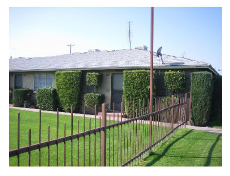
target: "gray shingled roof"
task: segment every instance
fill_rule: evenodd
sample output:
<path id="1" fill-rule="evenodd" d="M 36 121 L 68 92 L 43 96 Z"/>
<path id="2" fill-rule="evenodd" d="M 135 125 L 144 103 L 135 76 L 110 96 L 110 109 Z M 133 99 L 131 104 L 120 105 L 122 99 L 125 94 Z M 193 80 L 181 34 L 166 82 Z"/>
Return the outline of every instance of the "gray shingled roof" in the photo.
<path id="1" fill-rule="evenodd" d="M 150 62 L 150 52 L 145 50 L 132 49 L 134 50 L 126 50 L 104 51 L 96 52 L 76 53 L 56 56 L 48 57 L 19 58 L 11 59 L 9 61 L 9 72 L 18 71 L 42 71 L 71 70 L 75 69 L 84 70 L 94 70 L 117 69 L 124 69 L 145 68 L 149 68 Z M 210 64 L 204 62 L 178 57 L 163 54 L 163 60 L 166 64 L 162 64 L 160 58 L 156 56 L 156 53 L 154 53 L 154 61 L 153 68 L 160 68 L 181 67 L 179 68 L 186 67 L 210 67 L 212 68 Z"/>

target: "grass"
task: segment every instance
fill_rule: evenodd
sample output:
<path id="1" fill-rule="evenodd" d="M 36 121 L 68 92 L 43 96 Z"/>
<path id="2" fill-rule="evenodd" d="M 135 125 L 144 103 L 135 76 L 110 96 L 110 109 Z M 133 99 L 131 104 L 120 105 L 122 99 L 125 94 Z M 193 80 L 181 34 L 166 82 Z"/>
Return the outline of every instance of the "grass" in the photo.
<path id="1" fill-rule="evenodd" d="M 20 125 L 20 147 L 28 146 L 28 130 L 31 129 L 32 136 L 31 143 L 35 144 L 39 142 L 39 116 L 38 112 L 25 111 L 21 110 L 9 109 L 9 150 L 17 148 L 17 113 L 20 112 L 20 118 L 21 116 Z M 41 142 L 47 141 L 48 137 L 48 125 L 50 125 L 50 139 L 56 139 L 56 114 L 42 113 L 41 124 Z M 114 130 L 114 154 L 115 158 L 114 165 L 120 165 L 127 160 L 130 150 L 131 150 L 133 156 L 135 155 L 134 150 L 134 143 L 132 143 L 132 146 L 128 145 L 125 150 L 120 151 L 121 146 L 118 142 L 118 133 L 117 126 Z M 92 134 L 89 141 L 89 136 L 85 136 L 85 165 L 89 166 L 89 160 L 91 165 L 94 165 L 94 145 L 95 135 Z M 70 116 L 64 115 L 59 115 L 59 137 L 64 137 L 64 123 L 66 123 L 66 135 L 71 135 Z M 113 134 L 113 128 L 110 131 L 111 140 L 110 141 L 110 153 L 109 150 L 109 130 L 107 130 L 107 134 L 106 138 L 107 146 L 106 156 L 107 160 L 107 165 L 109 165 L 109 152 L 110 154 L 110 164 L 113 165 L 113 144 L 112 140 Z M 131 131 L 132 141 L 133 141 L 134 132 L 133 130 L 135 125 L 131 124 L 129 125 L 122 125 L 122 137 L 121 134 L 121 129 L 119 126 L 119 140 L 124 139 L 124 135 L 129 136 Z M 78 131 L 77 126 L 78 120 L 80 124 L 79 132 L 83 132 L 83 125 L 84 117 L 74 117 L 73 122 L 74 125 L 73 132 L 75 135 Z M 64 163 L 64 147 L 63 143 L 60 143 L 58 149 L 58 156 L 59 160 L 58 165 L 63 167 Z M 99 144 L 100 140 L 99 133 L 96 133 L 96 164 L 98 167 L 100 164 L 100 148 Z M 56 145 L 52 145 L 50 148 L 50 162 L 51 166 L 56 166 Z M 66 165 L 69 166 L 71 165 L 70 161 L 71 142 L 67 140 L 66 145 Z M 73 139 L 73 158 L 74 166 L 76 166 L 78 157 L 77 154 L 77 145 L 78 139 Z M 38 150 L 31 151 L 31 166 L 38 166 Z M 47 166 L 47 147 L 41 149 L 41 166 Z M 83 138 L 81 137 L 79 141 L 80 145 L 79 149 L 80 153 L 79 160 L 80 161 L 79 165 L 82 166 L 84 165 L 83 160 Z M 20 166 L 28 166 L 28 153 L 24 153 L 20 155 Z M 155 131 L 157 130 L 160 132 L 165 134 L 171 128 L 154 128 L 154 134 L 160 135 Z M 10 166 L 17 166 L 17 156 L 13 156 L 15 157 L 10 157 L 9 162 Z M 148 129 L 148 125 L 139 125 L 138 129 L 137 134 L 141 134 L 143 127 L 147 127 L 145 128 Z M 89 128 L 89 118 L 85 118 L 86 123 L 85 127 L 87 131 Z M 91 119 L 91 128 L 93 128 L 95 123 L 95 119 Z M 96 126 L 99 127 L 100 126 L 100 122 L 97 118 L 96 122 Z M 89 158 L 89 142 L 91 144 L 90 161 Z M 140 146 L 140 150 L 144 147 L 142 142 Z M 150 139 L 146 135 L 146 143 Z M 122 151 L 122 162 L 120 155 Z M 124 140 L 123 140 L 122 146 L 124 146 Z M 119 159 L 116 158 L 119 153 Z M 155 138 L 159 138 L 159 136 L 155 136 Z M 127 140 L 125 145 L 127 146 Z M 107 125 L 109 122 L 107 120 Z M 128 142 L 130 139 L 128 137 Z"/>
<path id="2" fill-rule="evenodd" d="M 222 134 L 211 133 L 202 131 L 186 129 L 179 129 L 174 135 L 171 139 L 170 139 L 158 149 L 155 151 L 150 153 L 150 156 L 140 163 L 139 166 L 222 166 Z"/>

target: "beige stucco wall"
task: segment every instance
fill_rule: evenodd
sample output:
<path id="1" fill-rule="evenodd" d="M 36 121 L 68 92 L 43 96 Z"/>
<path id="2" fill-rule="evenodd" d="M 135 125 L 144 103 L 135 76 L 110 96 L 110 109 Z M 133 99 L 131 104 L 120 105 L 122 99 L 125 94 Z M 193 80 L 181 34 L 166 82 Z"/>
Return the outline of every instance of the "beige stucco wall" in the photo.
<path id="1" fill-rule="evenodd" d="M 25 88 L 29 88 L 33 90 L 34 90 L 34 74 L 53 74 L 53 86 L 55 86 L 56 85 L 55 80 L 55 72 L 25 72 L 21 73 L 20 72 L 16 73 L 11 73 L 9 74 L 10 78 L 10 88 L 14 89 L 15 85 L 15 75 L 18 74 L 22 74 L 23 87 Z"/>
<path id="2" fill-rule="evenodd" d="M 101 71 L 99 72 L 103 74 L 103 79 L 102 84 L 99 88 L 98 86 L 98 92 L 105 95 L 105 98 L 104 103 L 108 104 L 107 105 L 107 108 L 111 110 L 111 103 L 112 89 L 111 84 L 112 78 L 112 74 L 115 73 L 123 73 L 123 71 L 111 70 L 103 70 L 105 71 Z"/>
<path id="3" fill-rule="evenodd" d="M 105 99 L 104 101 L 107 105 L 107 109 L 110 109 L 111 111 L 111 102 L 112 86 L 111 88 L 112 74 L 115 73 L 121 73 L 124 71 L 122 70 L 105 70 L 101 71 L 97 71 L 103 74 L 103 79 L 102 84 L 96 91 L 100 93 L 105 95 Z M 15 76 L 15 74 L 22 74 L 23 83 L 23 87 L 30 88 L 34 90 L 34 74 L 53 74 L 53 84 L 54 88 L 56 86 L 55 77 L 55 72 L 24 72 L 22 73 L 10 73 L 11 79 L 10 78 L 11 85 L 10 83 L 12 89 L 14 89 L 14 85 L 15 81 L 14 82 Z M 93 113 L 94 112 L 93 108 L 87 108 L 87 110 L 89 113 Z M 84 71 L 87 72 L 96 72 L 91 70 L 92 71 Z"/>
<path id="4" fill-rule="evenodd" d="M 99 87 L 98 88 L 98 92 L 105 95 L 105 99 L 104 101 L 110 108 L 111 94 L 111 72 L 107 71 L 104 71 L 103 73 L 102 71 L 103 77 L 102 85 Z"/>

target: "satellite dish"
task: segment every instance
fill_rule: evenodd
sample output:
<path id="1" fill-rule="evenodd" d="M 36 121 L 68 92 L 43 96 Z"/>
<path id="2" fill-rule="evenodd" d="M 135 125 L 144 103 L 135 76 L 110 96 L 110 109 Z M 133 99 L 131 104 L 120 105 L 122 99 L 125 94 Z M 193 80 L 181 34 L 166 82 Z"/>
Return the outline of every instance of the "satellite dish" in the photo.
<path id="1" fill-rule="evenodd" d="M 162 48 L 161 46 L 157 51 L 157 57 L 162 56 L 161 52 Z"/>
<path id="2" fill-rule="evenodd" d="M 162 64 L 166 64 L 163 62 L 162 55 L 161 51 L 162 49 L 162 45 L 157 51 L 157 57 L 161 56 Z"/>

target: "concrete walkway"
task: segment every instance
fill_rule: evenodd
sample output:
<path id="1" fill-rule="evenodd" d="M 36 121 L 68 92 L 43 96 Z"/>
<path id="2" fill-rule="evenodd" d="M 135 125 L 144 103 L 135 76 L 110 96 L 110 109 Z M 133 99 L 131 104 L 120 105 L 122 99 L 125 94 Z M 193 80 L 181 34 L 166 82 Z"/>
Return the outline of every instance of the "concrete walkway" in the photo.
<path id="1" fill-rule="evenodd" d="M 30 108 L 18 107 L 13 107 L 13 105 L 11 104 L 9 104 L 9 108 L 13 109 L 22 110 L 26 111 L 39 112 L 39 109 Z M 57 113 L 56 111 L 51 111 L 41 110 L 42 114 L 43 113 L 58 114 Z M 59 115 L 66 115 L 70 116 L 71 114 L 72 113 L 64 112 L 60 112 L 59 110 Z M 84 114 L 77 113 L 73 113 L 73 116 L 84 117 Z M 119 117 L 117 114 L 118 113 L 115 113 L 116 115 L 114 119 L 114 120 L 119 121 L 121 121 L 120 115 Z M 95 115 L 87 114 L 85 114 L 85 117 L 90 118 L 95 118 L 95 116 Z M 111 114 L 107 115 L 107 118 L 108 116 L 107 120 L 111 119 L 109 120 L 113 120 L 113 118 Z M 98 115 L 96 115 L 96 117 L 98 119 L 102 117 L 102 115 L 100 114 Z M 123 120 L 123 121 L 127 119 L 126 118 L 122 118 Z"/>
<path id="2" fill-rule="evenodd" d="M 222 133 L 222 129 L 215 128 L 209 127 L 202 127 L 194 126 L 186 125 L 186 128 L 190 129 L 199 130 L 210 132 L 217 133 Z"/>

